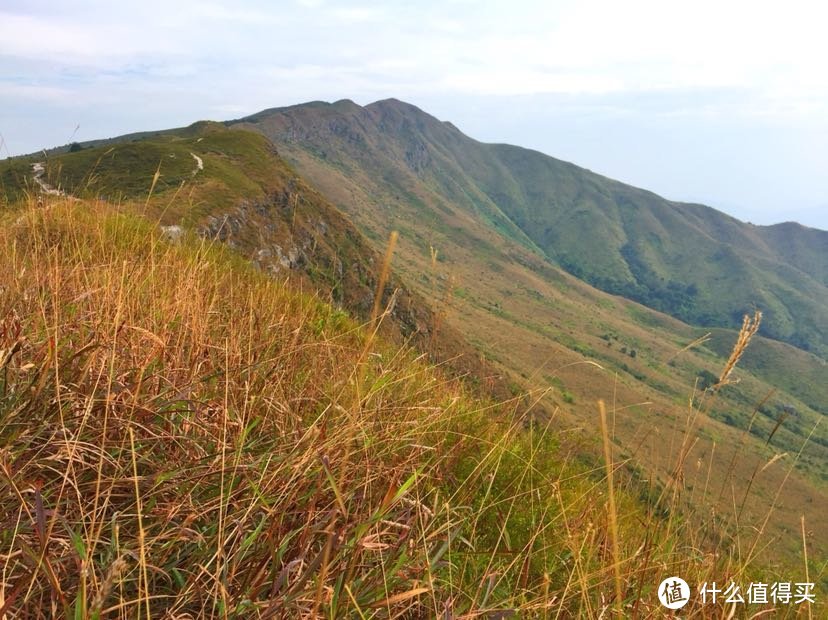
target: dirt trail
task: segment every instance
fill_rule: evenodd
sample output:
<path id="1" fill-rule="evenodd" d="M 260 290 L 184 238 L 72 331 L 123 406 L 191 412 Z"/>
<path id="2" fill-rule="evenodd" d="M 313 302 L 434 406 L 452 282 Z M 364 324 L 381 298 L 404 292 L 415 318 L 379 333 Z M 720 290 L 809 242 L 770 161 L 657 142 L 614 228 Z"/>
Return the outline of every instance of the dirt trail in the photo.
<path id="1" fill-rule="evenodd" d="M 40 188 L 42 192 L 48 195 L 61 196 L 67 196 L 64 191 L 57 189 L 50 185 L 42 178 L 45 173 L 45 168 L 42 162 L 32 163 L 33 180 Z"/>
<path id="2" fill-rule="evenodd" d="M 193 157 L 196 162 L 196 167 L 191 175 L 193 176 L 197 175 L 199 171 L 203 171 L 204 167 L 202 158 L 195 154 L 191 152 L 191 156 Z"/>

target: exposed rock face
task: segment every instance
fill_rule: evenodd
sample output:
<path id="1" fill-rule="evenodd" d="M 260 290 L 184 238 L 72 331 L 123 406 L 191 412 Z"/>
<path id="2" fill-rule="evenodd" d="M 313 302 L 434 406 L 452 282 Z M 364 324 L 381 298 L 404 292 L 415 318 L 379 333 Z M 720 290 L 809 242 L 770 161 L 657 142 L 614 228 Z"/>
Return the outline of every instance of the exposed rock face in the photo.
<path id="1" fill-rule="evenodd" d="M 346 218 L 299 181 L 293 181 L 283 188 L 270 194 L 262 201 L 243 201 L 226 212 L 207 216 L 197 232 L 200 236 L 225 243 L 244 254 L 262 270 L 276 277 L 286 277 L 303 280 L 333 303 L 348 310 L 359 319 L 368 319 L 373 305 L 380 260 Z M 430 333 L 429 326 L 434 323 L 432 314 L 424 302 L 417 302 L 396 278 L 392 277 L 383 291 L 383 306 L 389 310 L 390 324 L 405 338 L 426 339 Z M 170 238 L 180 226 L 168 226 L 163 229 Z"/>
<path id="2" fill-rule="evenodd" d="M 177 225 L 170 225 L 168 226 L 161 226 L 161 231 L 163 236 L 168 240 L 172 242 L 176 242 L 179 241 L 184 232 L 182 227 Z"/>
<path id="3" fill-rule="evenodd" d="M 430 165 L 431 161 L 430 155 L 427 146 L 420 140 L 415 140 L 411 142 L 406 150 L 405 159 L 408 166 L 415 172 L 420 174 Z"/>

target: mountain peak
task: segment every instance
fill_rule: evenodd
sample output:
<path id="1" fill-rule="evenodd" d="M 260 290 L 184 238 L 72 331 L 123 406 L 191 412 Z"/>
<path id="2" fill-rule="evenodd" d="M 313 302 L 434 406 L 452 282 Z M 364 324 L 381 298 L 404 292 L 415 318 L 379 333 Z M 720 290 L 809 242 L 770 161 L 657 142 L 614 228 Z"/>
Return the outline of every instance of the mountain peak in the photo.
<path id="1" fill-rule="evenodd" d="M 394 98 L 390 98 L 376 101 L 365 106 L 365 110 L 384 113 L 395 113 L 410 118 L 439 122 L 435 117 L 418 107 L 410 103 Z"/>
<path id="2" fill-rule="evenodd" d="M 362 110 L 362 106 L 359 105 L 352 100 L 345 98 L 346 99 L 341 99 L 329 105 L 339 111 L 344 112 L 357 112 Z"/>
<path id="3" fill-rule="evenodd" d="M 408 112 L 413 112 L 421 114 L 426 114 L 423 110 L 411 104 L 395 98 L 385 98 L 387 99 L 378 100 L 365 106 L 368 109 L 393 109 Z"/>

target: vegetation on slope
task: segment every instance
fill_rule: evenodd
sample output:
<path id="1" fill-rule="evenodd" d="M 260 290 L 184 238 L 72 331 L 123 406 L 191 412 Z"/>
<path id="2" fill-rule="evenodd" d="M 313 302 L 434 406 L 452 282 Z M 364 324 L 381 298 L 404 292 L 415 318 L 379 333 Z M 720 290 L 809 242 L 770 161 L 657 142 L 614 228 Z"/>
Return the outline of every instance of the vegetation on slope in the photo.
<path id="1" fill-rule="evenodd" d="M 668 485 L 675 470 L 675 436 L 685 432 L 692 386 L 699 381 L 691 402 L 696 406 L 724 362 L 736 332 L 716 331 L 706 347 L 691 344 L 706 332 L 627 300 L 602 293 L 557 268 L 535 244 L 508 219 L 477 181 L 479 171 L 497 171 L 497 183 L 510 192 L 540 192 L 540 186 L 524 187 L 506 167 L 492 160 L 492 149 L 469 140 L 450 125 L 439 122 L 411 106 L 392 101 L 361 107 L 343 100 L 333 104 L 318 103 L 262 112 L 231 127 L 257 130 L 270 137 L 303 177 L 348 215 L 379 248 L 392 228 L 400 231 L 400 252 L 395 266 L 405 281 L 444 312 L 445 324 L 456 328 L 507 381 L 515 394 L 530 390 L 547 412 L 557 411 L 557 425 L 585 438 L 582 452 L 600 459 L 601 447 L 593 441 L 596 399 L 612 402 L 612 435 L 621 455 L 634 461 L 641 478 Z M 681 475 L 697 504 L 687 510 L 703 521 L 711 514 L 732 516 L 743 528 L 760 527 L 770 505 L 776 504 L 764 529 L 768 540 L 763 554 L 769 561 L 796 562 L 801 554 L 791 536 L 803 514 L 816 532 L 828 526 L 826 477 L 828 426 L 821 423 L 819 391 L 796 375 L 804 367 L 817 386 L 828 383 L 821 359 L 787 346 L 772 347 L 778 356 L 771 371 L 758 372 L 753 360 L 765 355 L 766 346 L 746 351 L 743 362 L 757 373 L 738 371 L 739 383 L 720 392 L 699 423 L 698 434 Z M 582 242 L 607 223 L 585 209 L 583 234 L 571 230 L 566 242 L 585 246 L 596 265 L 612 265 L 616 257 L 606 247 Z M 552 160 L 550 166 L 577 180 L 587 174 L 577 167 Z M 814 536 L 814 557 L 825 557 L 828 541 Z M 715 212 L 702 210 L 695 215 L 717 221 Z M 528 153 L 536 163 L 548 160 L 536 153 Z M 556 184 L 545 188 L 554 198 Z M 705 494 L 711 483 L 718 490 Z"/>
<path id="2" fill-rule="evenodd" d="M 625 299 L 606 294 L 561 271 L 522 229 L 537 237 L 546 227 L 506 216 L 504 204 L 523 192 L 535 202 L 538 218 L 559 212 L 580 218 L 581 229 L 551 227 L 565 238 L 556 247 L 568 244 L 583 252 L 592 267 L 607 272 L 626 262 L 614 249 L 626 233 L 618 218 L 621 211 L 642 216 L 642 225 L 661 227 L 659 209 L 667 204 L 656 196 L 618 184 L 573 166 L 519 148 L 482 145 L 409 105 L 388 100 L 363 107 L 344 101 L 268 110 L 233 124 L 233 128 L 255 129 L 270 137 L 306 180 L 352 218 L 357 226 L 380 248 L 391 229 L 400 230 L 399 274 L 420 295 L 445 309 L 446 323 L 460 332 L 517 392 L 537 390 L 546 411 L 560 410 L 559 425 L 590 437 L 596 399 L 616 403 L 617 417 L 613 436 L 625 455 L 633 456 L 649 476 L 669 477 L 672 470 L 671 436 L 685 427 L 689 389 L 698 379 L 700 396 L 704 377 L 722 367 L 736 331 L 717 330 L 707 348 L 689 345 L 706 332 Z M 782 497 L 786 510 L 774 512 L 769 528 L 776 540 L 788 540 L 802 513 L 810 522 L 827 524 L 822 507 L 828 499 L 825 474 L 828 457 L 828 427 L 823 423 L 821 386 L 828 383 L 822 359 L 787 346 L 774 347 L 773 369 L 760 372 L 754 361 L 769 350 L 763 346 L 748 351 L 740 383 L 721 393 L 699 432 L 693 455 L 719 471 L 730 468 L 731 456 L 722 446 L 745 444 L 744 456 L 736 461 L 732 488 L 747 485 L 754 471 L 776 456 L 788 460 L 805 445 L 802 457 L 795 460 L 797 471 L 786 481 Z M 711 239 L 716 225 L 737 238 L 744 225 L 708 209 L 688 207 L 682 215 L 670 215 L 672 234 L 691 224 L 694 231 L 680 233 L 689 239 L 703 229 Z M 752 483 L 755 490 L 743 511 L 758 519 L 784 476 L 784 468 L 768 467 Z M 761 293 L 761 282 L 746 278 L 733 285 L 721 284 L 739 276 L 725 265 L 706 265 L 692 278 L 705 276 L 704 286 Z M 741 499 L 718 493 L 718 513 L 736 513 Z M 632 204 L 612 207 L 611 188 L 637 193 Z M 688 485 L 705 487 L 705 468 L 693 467 L 684 472 Z M 826 317 L 823 305 L 809 311 L 800 326 Z M 771 547 L 782 556 L 795 557 L 796 547 Z M 774 323 L 774 307 L 761 306 L 767 322 Z M 580 190 L 589 204 L 570 209 Z M 729 291 L 718 291 L 712 307 L 728 298 Z M 685 206 L 669 204 L 669 209 L 681 211 Z M 496 187 L 505 195 L 489 197 Z"/>
<path id="3" fill-rule="evenodd" d="M 99 141 L 74 150 L 56 149 L 47 154 L 0 162 L 0 203 L 13 204 L 26 196 L 39 194 L 32 172 L 32 163 L 42 160 L 45 182 L 76 197 L 127 205 L 163 224 L 171 237 L 187 231 L 228 244 L 262 270 L 320 296 L 362 320 L 369 318 L 379 272 L 380 256 L 346 217 L 305 181 L 278 156 L 271 143 L 256 132 L 232 131 L 217 123 L 197 122 L 187 128 L 125 136 L 118 140 Z M 400 341 L 409 341 L 430 354 L 435 361 L 447 361 L 455 373 L 485 377 L 493 374 L 452 327 L 441 326 L 437 335 L 429 330 L 437 322 L 429 305 L 392 274 L 383 290 L 383 304 L 393 299 L 392 312 L 381 328 L 384 336 Z M 506 390 L 497 380 L 496 392 L 505 396 Z"/>
<path id="4" fill-rule="evenodd" d="M 653 589 L 666 574 L 682 574 L 689 582 L 746 580 L 765 542 L 763 531 L 738 541 L 719 523 L 688 529 L 678 517 L 679 487 L 648 486 L 656 501 L 637 500 L 642 487 L 621 475 L 621 462 L 608 453 L 607 468 L 590 469 L 549 425 L 526 424 L 525 411 L 515 403 L 493 408 L 469 399 L 460 387 L 406 352 L 382 344 L 340 312 L 261 273 L 225 247 L 189 235 L 169 243 L 151 221 L 102 203 L 59 200 L 7 214 L 0 232 L 0 250 L 8 262 L 0 277 L 0 494 L 0 613 L 16 618 L 63 617 L 118 618 L 189 615 L 193 617 L 386 617 L 484 616 L 511 610 L 538 617 L 649 614 L 658 608 Z M 693 602 L 688 615 L 720 615 L 723 609 Z M 607 488 L 616 490 L 616 510 L 608 509 Z"/>
<path id="5" fill-rule="evenodd" d="M 787 392 L 796 396 L 812 409 L 824 415 L 828 415 L 828 382 L 825 377 L 828 372 L 828 362 L 813 355 L 795 350 L 786 344 L 759 338 L 752 349 L 750 354 L 741 365 L 756 375 L 778 385 Z M 724 355 L 729 341 L 733 340 L 733 332 L 727 330 L 715 329 L 710 332 L 713 336 L 706 346 L 720 355 Z"/>
<path id="6" fill-rule="evenodd" d="M 792 224 L 764 227 L 743 223 L 708 207 L 673 202 L 542 154 L 513 146 L 481 144 L 409 104 L 387 99 L 362 108 L 348 101 L 268 110 L 239 121 L 240 126 L 257 129 L 297 157 L 298 150 L 356 175 L 360 167 L 381 172 L 370 180 L 390 197 L 403 192 L 389 188 L 405 188 L 420 200 L 443 201 L 463 208 L 501 233 L 538 251 L 571 273 L 604 290 L 624 296 L 696 325 L 737 327 L 744 313 L 760 307 L 764 313 L 763 334 L 826 357 L 828 348 L 828 233 Z"/>

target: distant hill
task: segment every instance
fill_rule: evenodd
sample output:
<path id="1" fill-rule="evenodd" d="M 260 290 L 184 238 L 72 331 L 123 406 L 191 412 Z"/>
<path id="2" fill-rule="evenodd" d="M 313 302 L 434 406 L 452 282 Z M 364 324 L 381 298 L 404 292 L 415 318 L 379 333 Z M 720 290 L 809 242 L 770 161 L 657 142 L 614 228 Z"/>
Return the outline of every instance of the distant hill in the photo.
<path id="1" fill-rule="evenodd" d="M 603 290 L 621 295 L 696 325 L 737 327 L 744 313 L 761 308 L 765 316 L 762 333 L 826 358 L 828 348 L 828 232 L 788 223 L 771 226 L 750 225 L 706 206 L 669 201 L 650 192 L 620 183 L 538 152 L 504 144 L 483 144 L 466 136 L 450 123 L 442 122 L 411 105 L 395 100 L 381 101 L 362 107 L 346 100 L 330 104 L 320 102 L 268 110 L 229 124 L 255 129 L 267 136 L 307 175 L 311 160 L 350 175 L 365 175 L 372 191 L 389 199 L 389 207 L 397 199 L 449 204 L 470 211 L 501 233 L 533 249 L 576 276 Z"/>

